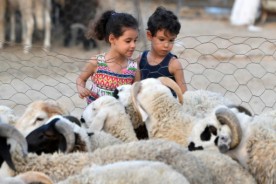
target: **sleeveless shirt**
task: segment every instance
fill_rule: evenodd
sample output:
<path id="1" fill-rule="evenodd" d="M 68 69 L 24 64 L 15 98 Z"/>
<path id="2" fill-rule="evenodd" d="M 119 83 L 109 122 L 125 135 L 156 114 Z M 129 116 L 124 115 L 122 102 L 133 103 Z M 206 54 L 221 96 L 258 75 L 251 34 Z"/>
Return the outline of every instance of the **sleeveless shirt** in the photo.
<path id="1" fill-rule="evenodd" d="M 168 66 L 170 61 L 172 57 L 177 57 L 169 52 L 166 57 L 162 60 L 160 64 L 156 65 L 151 65 L 149 64 L 147 59 L 147 55 L 149 51 L 144 51 L 142 54 L 140 61 L 139 66 L 141 73 L 141 80 L 148 78 L 156 78 L 164 76 L 173 79 L 175 82 L 175 79 L 173 75 L 169 72 L 169 70 Z"/>
<path id="2" fill-rule="evenodd" d="M 173 75 L 169 72 L 169 68 L 168 66 L 170 61 L 172 57 L 176 57 L 176 58 L 178 57 L 169 52 L 160 63 L 161 64 L 155 65 L 151 65 L 149 64 L 147 59 L 147 55 L 149 51 L 148 50 L 143 52 L 140 61 L 139 66 L 141 73 L 141 80 L 148 78 L 156 78 L 164 76 L 164 77 L 168 77 L 175 81 L 176 81 Z M 176 97 L 176 93 L 171 89 L 172 94 Z"/>
<path id="3" fill-rule="evenodd" d="M 129 59 L 128 62 L 127 68 L 122 70 L 122 73 L 116 73 L 110 70 L 105 60 L 105 53 L 96 56 L 97 62 L 97 70 L 91 77 L 92 82 L 90 90 L 91 90 L 92 94 L 91 96 L 87 97 L 87 102 L 88 104 L 95 100 L 99 97 L 101 96 L 108 95 L 112 96 L 114 91 L 118 86 L 126 84 L 131 84 L 134 82 L 135 74 L 137 69 L 137 65 L 136 61 Z"/>

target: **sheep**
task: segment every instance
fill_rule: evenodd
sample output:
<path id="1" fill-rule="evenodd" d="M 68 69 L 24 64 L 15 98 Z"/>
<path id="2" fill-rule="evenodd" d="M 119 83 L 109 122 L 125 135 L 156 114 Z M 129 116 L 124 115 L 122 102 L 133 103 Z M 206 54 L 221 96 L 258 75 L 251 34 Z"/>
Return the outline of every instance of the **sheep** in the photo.
<path id="1" fill-rule="evenodd" d="M 238 133 L 240 138 L 241 136 L 241 129 L 236 129 L 228 126 L 228 123 L 224 123 L 228 121 L 233 121 L 237 123 L 239 123 L 239 114 L 249 115 L 248 116 L 248 118 L 252 116 L 251 112 L 242 106 L 241 105 L 237 105 L 231 104 L 233 105 L 226 105 L 228 106 L 221 105 L 217 106 L 214 110 L 213 113 L 218 120 L 219 121 L 219 125 L 215 126 L 216 125 L 212 125 L 213 122 L 208 123 L 209 128 L 204 130 L 201 134 L 200 139 L 197 139 L 197 135 L 200 133 L 196 133 L 195 136 L 191 136 L 192 143 L 194 144 L 193 148 L 189 149 L 190 151 L 198 149 L 196 148 L 208 149 L 210 148 L 214 150 L 218 150 L 216 145 L 220 145 L 220 151 L 227 150 L 234 148 L 232 144 L 232 139 L 234 138 L 232 134 L 232 130 L 233 131 L 239 130 L 235 133 Z M 208 134 L 211 134 L 211 139 L 214 139 L 214 144 L 212 146 L 208 145 L 208 141 L 207 143 L 207 147 L 202 136 L 205 133 L 204 137 L 208 137 Z M 225 120 L 226 116 L 225 115 L 226 113 L 230 113 L 232 117 L 231 119 Z M 199 128 L 194 128 L 193 131 L 195 130 L 200 132 L 202 126 L 197 127 Z M 235 144 L 240 140 L 234 140 Z M 229 111 L 230 108 L 234 113 L 234 114 Z M 233 111 L 234 108 L 237 111 Z"/>
<path id="2" fill-rule="evenodd" d="M 145 184 L 187 184 L 189 183 L 185 177 L 171 168 L 171 167 L 161 162 L 153 161 L 143 161 L 145 160 L 137 161 L 123 161 L 105 165 L 102 166 L 98 165 L 94 165 L 88 168 L 82 170 L 80 174 L 68 177 L 67 179 L 58 183 L 59 184 L 73 184 L 94 183 L 117 184 L 127 183 L 130 184 L 144 183 Z"/>
<path id="3" fill-rule="evenodd" d="M 171 166 L 175 170 L 185 176 L 190 183 L 218 183 L 221 181 L 234 181 L 228 178 L 235 178 L 235 181 L 241 181 L 241 183 L 247 183 L 255 180 L 250 179 L 250 175 L 246 174 L 246 170 L 241 170 L 236 162 L 220 161 L 224 158 L 218 159 L 219 155 L 207 153 L 198 155 L 198 153 L 193 153 L 182 147 L 180 145 L 170 141 L 158 140 L 141 140 L 117 145 L 109 146 L 102 149 L 98 149 L 91 153 L 86 153 L 76 152 L 68 154 L 59 153 L 49 154 L 43 154 L 39 156 L 35 154 L 28 153 L 28 155 L 24 157 L 16 148 L 20 147 L 12 146 L 16 149 L 10 150 L 11 157 L 16 169 L 16 173 L 6 167 L 4 167 L 11 177 L 15 174 L 23 173 L 31 170 L 33 171 L 42 172 L 49 176 L 54 182 L 65 180 L 68 176 L 77 174 L 81 170 L 87 167 L 93 166 L 95 164 L 100 165 L 111 164 L 120 161 L 141 160 L 156 161 L 163 162 Z M 240 172 L 234 172 L 233 175 L 227 177 L 229 169 L 238 170 Z M 6 137 L 9 137 L 9 131 L 4 131 Z M 17 141 L 20 142 L 25 142 L 23 138 Z M 9 128 L 13 131 L 15 128 L 11 126 Z M 226 167 L 221 170 L 218 166 Z M 218 171 L 220 171 L 220 175 L 216 175 Z M 4 134 L 0 131 L 0 135 Z M 211 166 L 216 163 L 214 167 Z M 209 155 L 213 155 L 206 158 Z"/>
<path id="4" fill-rule="evenodd" d="M 97 149 L 116 144 L 121 144 L 122 141 L 109 134 L 102 131 L 87 132 L 87 130 L 81 127 L 77 124 L 73 123 L 69 120 L 67 116 L 66 117 L 58 115 L 55 115 L 46 122 L 45 124 L 29 133 L 26 138 L 28 145 L 28 151 L 33 152 L 38 154 L 47 153 L 53 153 L 58 151 L 67 152 L 65 153 L 78 151 L 85 152 L 92 152 Z"/>
<path id="5" fill-rule="evenodd" d="M 182 93 L 180 93 L 180 89 L 174 81 L 168 78 L 161 77 L 157 79 L 150 78 L 143 80 L 139 82 L 134 82 L 132 90 L 132 98 L 134 103 L 134 107 L 140 111 L 142 115 L 141 115 L 146 124 L 147 129 L 149 134 L 149 138 L 160 138 L 174 141 L 186 147 L 189 145 L 189 139 L 192 131 L 194 130 L 197 133 L 192 137 L 200 137 L 201 132 L 197 131 L 198 127 L 203 127 L 204 129 L 209 122 L 213 122 L 219 126 L 221 124 L 220 119 L 223 118 L 223 123 L 229 124 L 230 123 L 229 127 L 236 126 L 235 123 L 237 120 L 234 115 L 230 110 L 226 112 L 220 117 L 215 116 L 214 118 L 208 116 L 204 119 L 199 121 L 197 118 L 191 116 L 183 111 L 183 107 L 181 103 L 178 103 L 171 93 L 170 89 L 163 85 L 162 83 L 167 84 L 169 83 L 171 88 L 175 90 L 179 101 L 182 102 L 183 98 Z M 238 145 L 237 144 L 238 140 L 232 140 L 231 145 L 231 149 Z M 235 121 L 227 121 L 229 119 L 235 119 Z M 214 143 L 212 139 L 211 144 Z M 174 84 L 175 88 L 172 87 Z"/>
<path id="6" fill-rule="evenodd" d="M 155 154 L 161 147 L 156 145 L 159 142 L 173 146 L 165 150 L 164 155 L 158 154 L 158 160 L 172 166 L 172 168 L 181 173 L 186 177 L 189 182 L 193 183 L 195 181 L 190 177 L 194 177 L 199 180 L 196 182 L 200 183 L 204 181 L 204 179 L 207 184 L 208 182 L 215 183 L 236 183 L 246 183 L 251 184 L 255 183 L 253 178 L 246 170 L 242 168 L 239 164 L 228 157 L 218 152 L 205 151 L 191 152 L 186 153 L 193 156 L 189 161 L 184 158 L 179 158 L 179 152 L 174 152 L 174 146 L 176 146 L 180 149 L 186 152 L 188 149 L 183 148 L 179 145 L 173 142 L 161 140 L 141 140 L 141 141 L 129 143 L 113 146 L 107 147 L 103 149 L 99 149 L 94 152 L 95 159 L 100 158 L 97 163 L 101 165 L 126 160 L 139 160 L 144 159 L 143 155 L 144 151 L 150 151 L 151 154 Z M 209 179 L 207 180 L 204 175 L 199 175 L 199 173 L 192 173 L 193 171 L 198 172 L 203 170 L 207 169 L 206 170 Z M 143 149 L 143 145 L 147 144 L 152 144 L 152 148 Z M 170 154 L 174 155 L 169 162 L 166 160 Z M 188 169 L 189 173 L 183 173 L 183 168 Z M 199 170 L 199 168 L 203 162 L 204 167 Z M 233 171 L 232 175 L 229 175 L 229 171 Z M 197 163 L 194 163 L 194 156 L 196 159 Z M 182 166 L 184 163 L 189 165 L 185 166 Z M 147 160 L 152 160 L 151 158 L 147 158 Z M 129 145 L 137 145 L 134 147 Z M 201 180 L 199 176 L 202 176 Z"/>
<path id="7" fill-rule="evenodd" d="M 0 178 L 0 183 L 3 184 L 25 184 L 38 183 L 49 184 L 53 184 L 53 181 L 47 176 L 44 173 L 32 171 L 28 171 L 28 172 L 20 174 L 14 177 L 8 177 Z"/>
<path id="8" fill-rule="evenodd" d="M 10 107 L 2 105 L 0 105 L 0 121 L 5 122 L 9 123 L 7 124 L 15 125 L 16 122 L 18 118 L 15 114 L 13 110 L 13 109 L 10 108 Z"/>
<path id="9" fill-rule="evenodd" d="M 36 25 L 39 30 L 41 30 L 44 28 L 45 32 L 44 39 L 44 49 L 47 50 L 50 48 L 51 30 L 51 0 L 35 0 L 37 1 L 29 0 L 24 1 L 20 0 L 8 0 L 11 14 L 10 16 L 11 26 L 11 30 L 10 41 L 13 42 L 15 41 L 15 13 L 17 9 L 19 9 L 22 17 L 22 22 L 23 26 L 22 33 L 22 37 L 24 40 L 24 53 L 28 53 L 30 50 L 32 46 L 32 37 L 34 29 L 34 20 L 35 22 L 36 20 Z M 35 15 L 35 21 L 34 19 L 34 14 Z"/>
<path id="10" fill-rule="evenodd" d="M 140 117 L 138 113 L 134 108 L 133 103 L 131 99 L 131 89 L 132 85 L 128 84 L 126 84 L 124 85 L 118 86 L 114 91 L 113 96 L 117 99 L 123 104 L 126 109 L 126 111 L 129 115 L 133 124 L 133 126 L 135 129 L 144 124 Z"/>
<path id="11" fill-rule="evenodd" d="M 252 175 L 238 163 L 229 157 L 216 151 L 210 150 L 203 150 L 199 151 L 194 151 L 192 152 L 193 156 L 194 156 L 204 163 L 204 166 L 207 167 L 209 174 L 215 176 L 213 180 L 213 183 L 221 184 L 224 183 L 231 184 L 229 183 L 238 184 L 256 184 L 256 181 Z"/>
<path id="12" fill-rule="evenodd" d="M 137 111 L 134 107 L 133 103 L 131 99 L 131 89 L 132 85 L 128 84 L 126 84 L 124 85 L 119 86 L 114 90 L 113 95 L 116 99 L 117 99 L 123 104 L 126 109 L 126 113 L 129 115 L 133 126 L 137 137 L 139 139 L 147 139 L 148 137 L 148 133 L 144 123 L 139 115 Z"/>
<path id="13" fill-rule="evenodd" d="M 195 90 L 191 91 L 186 91 L 183 95 L 184 100 L 185 98 L 183 105 L 183 110 L 187 113 L 198 118 L 204 118 L 210 114 L 218 105 L 232 105 L 233 103 L 232 101 L 224 97 L 222 94 L 206 90 Z"/>
<path id="14" fill-rule="evenodd" d="M 68 114 L 68 112 L 62 105 L 55 101 L 49 100 L 37 100 L 28 105 L 28 106 L 22 115 L 18 118 L 16 124 L 15 122 L 15 127 L 20 131 L 22 132 L 25 137 L 33 130 L 45 123 L 48 119 L 54 115 L 63 115 Z"/>
<path id="15" fill-rule="evenodd" d="M 53 154 L 42 154 L 40 155 L 29 153 L 24 157 L 18 149 L 19 147 L 17 144 L 13 147 L 18 148 L 9 151 L 16 170 L 15 172 L 5 165 L 1 169 L 2 172 L 6 173 L 6 176 L 12 176 L 32 170 L 33 171 L 42 172 L 49 176 L 54 182 L 58 182 L 64 180 L 69 176 L 79 173 L 84 168 L 96 164 L 100 165 L 104 164 L 113 163 L 118 161 L 139 160 L 160 161 L 169 165 L 174 169 L 185 176 L 190 183 L 211 183 L 212 177 L 208 173 L 203 164 L 188 152 L 188 150 L 173 142 L 158 140 L 150 140 L 146 141 L 136 141 L 117 145 L 109 146 L 105 148 L 96 150 L 92 153 L 75 152 L 68 154 L 57 152 Z M 12 131 L 16 128 L 10 127 Z M 25 142 L 23 138 L 20 142 Z"/>
<path id="16" fill-rule="evenodd" d="M 213 111 L 213 109 L 219 105 L 232 105 L 233 103 L 232 101 L 224 97 L 222 94 L 206 90 L 200 90 L 186 91 L 183 95 L 184 100 L 183 103 L 183 110 L 187 113 L 191 115 L 199 118 L 203 118 L 205 117 Z M 131 100 L 131 85 L 121 85 L 115 89 L 113 96 L 121 102 L 126 107 L 128 114 L 130 114 L 133 124 L 134 128 L 136 128 L 144 123 L 139 119 L 138 112 L 134 110 L 133 103 Z"/>
<path id="17" fill-rule="evenodd" d="M 270 118 L 262 115 L 254 116 L 249 116 L 244 113 L 238 113 L 239 123 L 232 131 L 233 138 L 240 137 L 238 146 L 236 148 L 229 150 L 225 149 L 223 145 L 217 144 L 220 151 L 228 155 L 235 160 L 236 160 L 254 176 L 258 183 L 274 183 L 276 180 L 276 136 L 275 123 L 274 119 L 271 120 Z M 241 131 L 235 131 L 235 128 L 241 129 Z M 233 111 L 238 112 L 234 107 Z"/>
<path id="18" fill-rule="evenodd" d="M 108 133 L 109 133 L 115 137 L 120 139 L 125 142 L 134 141 L 138 140 L 128 114 L 126 114 L 124 106 L 116 99 L 111 96 L 102 96 L 97 99 L 87 106 L 82 115 L 81 119 L 84 125 L 92 131 L 99 131 L 103 130 Z"/>
<path id="19" fill-rule="evenodd" d="M 213 111 L 207 118 L 197 120 L 197 122 L 194 126 L 190 134 L 189 141 L 188 149 L 191 151 L 198 150 L 209 149 L 219 151 L 217 145 L 220 144 L 220 149 L 226 149 L 224 150 L 233 149 L 238 144 L 239 140 L 233 137 L 232 131 L 239 131 L 239 139 L 241 135 L 241 130 L 233 127 L 238 127 L 239 119 L 236 112 L 232 112 L 229 106 L 219 105 Z M 243 107 L 239 106 L 231 105 L 231 107 L 235 107 L 243 110 Z M 215 118 L 218 121 L 214 121 Z M 245 113 L 250 113 L 249 111 Z M 229 123 L 232 121 L 234 123 Z"/>

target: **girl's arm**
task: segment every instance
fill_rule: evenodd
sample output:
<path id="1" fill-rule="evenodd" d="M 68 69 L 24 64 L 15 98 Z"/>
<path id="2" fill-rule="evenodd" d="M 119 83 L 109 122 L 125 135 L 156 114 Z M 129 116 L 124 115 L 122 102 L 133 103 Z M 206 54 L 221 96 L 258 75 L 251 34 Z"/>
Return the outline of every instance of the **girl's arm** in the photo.
<path id="1" fill-rule="evenodd" d="M 90 60 L 85 66 L 83 70 L 76 80 L 77 90 L 79 94 L 79 97 L 82 98 L 86 97 L 91 95 L 91 91 L 90 90 L 86 88 L 86 82 L 90 76 L 91 76 L 96 72 L 97 66 L 97 60 L 93 59 L 94 60 Z"/>
<path id="2" fill-rule="evenodd" d="M 173 73 L 174 79 L 175 77 L 176 82 L 179 86 L 182 92 L 182 94 L 183 92 L 184 94 L 187 89 L 187 88 L 184 76 L 184 67 L 183 69 L 182 65 L 178 59 L 174 58 L 172 58 L 169 65 L 169 70 L 172 75 Z"/>

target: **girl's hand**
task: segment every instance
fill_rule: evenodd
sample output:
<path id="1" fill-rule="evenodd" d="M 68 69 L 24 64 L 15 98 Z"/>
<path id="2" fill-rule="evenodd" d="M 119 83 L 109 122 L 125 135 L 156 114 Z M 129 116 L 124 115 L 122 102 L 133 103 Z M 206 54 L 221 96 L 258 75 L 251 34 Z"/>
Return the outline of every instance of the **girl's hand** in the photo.
<path id="1" fill-rule="evenodd" d="M 89 89 L 82 87 L 78 87 L 79 97 L 82 99 L 86 97 L 91 95 L 91 91 Z"/>

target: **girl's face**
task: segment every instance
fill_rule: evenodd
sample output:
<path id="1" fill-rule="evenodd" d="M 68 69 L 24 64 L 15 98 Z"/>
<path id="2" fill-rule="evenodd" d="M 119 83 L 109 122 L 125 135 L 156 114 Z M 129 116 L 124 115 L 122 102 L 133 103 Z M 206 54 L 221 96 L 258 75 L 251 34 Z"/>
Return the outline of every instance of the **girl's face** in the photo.
<path id="1" fill-rule="evenodd" d="M 153 51 L 158 55 L 163 57 L 165 56 L 172 50 L 174 42 L 177 36 L 178 35 L 173 35 L 168 32 L 166 32 L 163 28 L 162 30 L 158 30 L 155 36 L 151 36 L 153 35 L 148 31 L 147 32 L 147 37 L 150 42 L 151 40 L 152 47 L 152 51 Z"/>
<path id="2" fill-rule="evenodd" d="M 138 30 L 131 28 L 124 28 L 123 31 L 123 35 L 117 38 L 113 37 L 115 36 L 111 34 L 109 38 L 110 44 L 111 42 L 111 47 L 115 49 L 119 54 L 128 58 L 130 58 L 133 54 L 135 50 L 138 37 Z"/>

